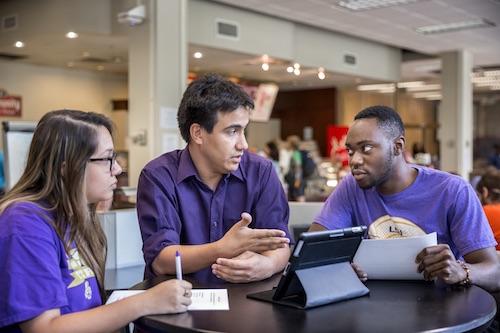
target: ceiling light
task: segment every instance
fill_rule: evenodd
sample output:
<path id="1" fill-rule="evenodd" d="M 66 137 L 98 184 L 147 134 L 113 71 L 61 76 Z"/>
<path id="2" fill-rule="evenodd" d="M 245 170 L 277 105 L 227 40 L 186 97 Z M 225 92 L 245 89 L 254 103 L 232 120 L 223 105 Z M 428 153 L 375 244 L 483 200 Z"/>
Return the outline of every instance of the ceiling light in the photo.
<path id="1" fill-rule="evenodd" d="M 441 93 L 437 92 L 419 92 L 421 93 L 417 93 L 413 94 L 413 97 L 416 98 L 424 98 L 429 100 L 430 99 L 441 99 L 442 97 Z"/>
<path id="2" fill-rule="evenodd" d="M 73 31 L 66 33 L 65 37 L 71 39 L 78 38 L 78 34 L 75 32 L 71 32 Z"/>
<path id="3" fill-rule="evenodd" d="M 500 70 L 495 70 L 491 71 L 487 71 L 483 72 L 483 75 L 487 77 L 494 76 L 500 76 Z"/>
<path id="4" fill-rule="evenodd" d="M 26 45 L 21 41 L 16 41 L 15 45 L 14 43 L 15 47 L 20 48 L 24 47 Z"/>
<path id="5" fill-rule="evenodd" d="M 482 19 L 474 20 L 456 22 L 452 23 L 435 25 L 416 28 L 416 31 L 426 35 L 431 34 L 435 34 L 448 32 L 461 30 L 495 26 L 495 24 L 486 20 Z"/>
<path id="6" fill-rule="evenodd" d="M 289 66 L 288 68 L 287 66 L 287 71 L 288 73 L 292 73 L 294 70 L 295 69 L 291 66 Z"/>
<path id="7" fill-rule="evenodd" d="M 298 76 L 299 74 L 300 76 L 300 68 L 296 67 L 298 68 L 294 68 L 293 73 Z"/>
<path id="8" fill-rule="evenodd" d="M 498 87 L 500 84 L 500 70 L 496 69 L 495 70 L 481 71 L 477 71 L 471 74 L 471 81 L 474 85 L 476 87 L 488 87 L 493 90 L 497 90 L 499 89 L 494 89 L 494 87 Z"/>
<path id="9" fill-rule="evenodd" d="M 420 86 L 410 87 L 406 88 L 407 91 L 425 91 L 440 90 L 441 88 L 441 84 L 430 84 L 426 85 L 422 85 Z"/>
<path id="10" fill-rule="evenodd" d="M 357 87 L 357 90 L 362 91 L 367 91 L 382 90 L 386 90 L 395 89 L 395 88 L 394 84 L 390 83 L 391 84 L 377 84 L 365 85 L 361 85 Z"/>
<path id="11" fill-rule="evenodd" d="M 341 7 L 353 11 L 361 11 L 379 8 L 394 6 L 424 1 L 428 0 L 344 0 L 342 1 L 334 1 L 332 5 L 334 7 Z"/>
<path id="12" fill-rule="evenodd" d="M 268 71 L 269 69 L 269 64 L 268 63 L 264 63 L 262 64 L 262 68 L 264 71 Z"/>
<path id="13" fill-rule="evenodd" d="M 320 67 L 318 70 L 318 77 L 320 80 L 324 80 L 326 76 L 324 72 L 324 68 Z"/>
<path id="14" fill-rule="evenodd" d="M 403 82 L 397 83 L 397 87 L 400 88 L 406 88 L 422 86 L 425 83 L 422 81 L 411 81 L 409 82 Z"/>
<path id="15" fill-rule="evenodd" d="M 378 90 L 381 93 L 394 93 L 396 90 L 395 86 L 391 86 L 393 87 L 389 87 Z"/>
<path id="16" fill-rule="evenodd" d="M 193 54 L 194 58 L 199 59 L 203 57 L 203 54 L 200 52 L 196 52 Z"/>

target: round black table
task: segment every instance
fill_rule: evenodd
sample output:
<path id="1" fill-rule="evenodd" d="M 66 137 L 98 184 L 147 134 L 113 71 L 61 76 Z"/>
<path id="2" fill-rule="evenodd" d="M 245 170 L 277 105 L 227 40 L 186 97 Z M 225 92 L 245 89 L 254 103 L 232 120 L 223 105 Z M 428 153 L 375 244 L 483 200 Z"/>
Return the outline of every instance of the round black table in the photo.
<path id="1" fill-rule="evenodd" d="M 246 284 L 232 284 L 213 279 L 204 281 L 188 275 L 184 278 L 192 283 L 195 288 L 222 288 L 228 290 L 230 311 L 190 311 L 179 314 L 144 316 L 133 323 L 137 326 L 149 332 L 221 332 L 250 333 L 291 332 L 297 333 L 334 332 L 480 332 L 492 322 L 496 313 L 496 303 L 494 297 L 478 286 L 456 287 L 438 286 L 433 282 L 413 281 L 369 281 L 365 284 L 370 290 L 369 295 L 358 298 L 309 309 L 302 310 L 247 298 L 248 294 L 271 289 L 277 285 L 281 274 L 277 274 L 267 280 Z M 175 277 L 169 276 L 160 276 L 137 284 L 131 289 L 147 289 L 160 282 Z"/>

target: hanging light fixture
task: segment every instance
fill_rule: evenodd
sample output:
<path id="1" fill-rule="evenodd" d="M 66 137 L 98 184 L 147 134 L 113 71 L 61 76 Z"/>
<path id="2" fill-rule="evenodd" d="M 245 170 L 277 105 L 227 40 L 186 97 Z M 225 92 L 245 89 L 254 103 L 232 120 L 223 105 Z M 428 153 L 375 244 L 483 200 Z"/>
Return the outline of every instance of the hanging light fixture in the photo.
<path id="1" fill-rule="evenodd" d="M 299 74 L 300 76 L 300 64 L 296 63 L 293 66 L 294 70 L 293 68 L 293 73 L 298 76 Z"/>
<path id="2" fill-rule="evenodd" d="M 318 70 L 318 77 L 320 80 L 324 80 L 326 77 L 324 70 L 323 66 L 322 68 L 321 66 Z"/>
<path id="3" fill-rule="evenodd" d="M 266 54 L 265 54 L 261 57 L 262 61 L 262 65 L 261 66 L 264 71 L 268 71 L 270 67 L 269 66 L 269 56 Z"/>

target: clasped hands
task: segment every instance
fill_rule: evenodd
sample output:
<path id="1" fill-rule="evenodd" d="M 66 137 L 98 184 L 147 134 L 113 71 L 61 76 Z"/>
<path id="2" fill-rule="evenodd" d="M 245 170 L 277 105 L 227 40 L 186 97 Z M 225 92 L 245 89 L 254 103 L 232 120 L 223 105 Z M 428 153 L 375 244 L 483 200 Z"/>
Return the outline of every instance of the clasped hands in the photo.
<path id="1" fill-rule="evenodd" d="M 279 256 L 271 251 L 280 249 L 289 248 L 290 241 L 286 236 L 285 231 L 274 229 L 253 229 L 248 227 L 252 220 L 252 216 L 245 212 L 241 214 L 242 219 L 233 226 L 219 241 L 225 253 L 231 254 L 226 258 L 218 258 L 215 263 L 211 266 L 213 274 L 219 278 L 234 283 L 248 282 L 260 280 L 271 276 L 276 270 L 276 260 Z"/>

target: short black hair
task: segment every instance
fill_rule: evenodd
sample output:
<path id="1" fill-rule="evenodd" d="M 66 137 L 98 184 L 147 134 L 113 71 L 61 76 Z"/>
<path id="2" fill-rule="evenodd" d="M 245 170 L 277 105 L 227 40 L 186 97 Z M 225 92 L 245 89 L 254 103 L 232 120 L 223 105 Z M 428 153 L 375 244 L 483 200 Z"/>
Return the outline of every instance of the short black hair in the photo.
<path id="1" fill-rule="evenodd" d="M 245 91 L 243 87 L 215 73 L 211 73 L 192 81 L 184 93 L 179 107 L 177 116 L 179 129 L 184 140 L 188 143 L 190 142 L 190 128 L 193 123 L 197 123 L 209 133 L 211 133 L 218 119 L 218 112 L 232 112 L 242 106 L 248 110 L 254 109 L 254 104 L 253 100 Z"/>
<path id="2" fill-rule="evenodd" d="M 493 167 L 491 167 L 482 175 L 480 179 L 476 185 L 476 190 L 481 193 L 482 188 L 485 187 L 489 190 L 489 197 L 494 204 L 500 202 L 500 171 Z"/>
<path id="3" fill-rule="evenodd" d="M 366 108 L 358 113 L 355 117 L 354 120 L 365 119 L 377 119 L 380 128 L 385 132 L 388 137 L 393 138 L 404 136 L 404 126 L 400 116 L 395 110 L 387 106 L 383 105 L 377 105 Z"/>

